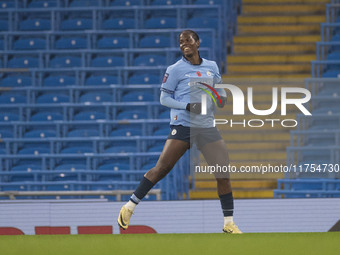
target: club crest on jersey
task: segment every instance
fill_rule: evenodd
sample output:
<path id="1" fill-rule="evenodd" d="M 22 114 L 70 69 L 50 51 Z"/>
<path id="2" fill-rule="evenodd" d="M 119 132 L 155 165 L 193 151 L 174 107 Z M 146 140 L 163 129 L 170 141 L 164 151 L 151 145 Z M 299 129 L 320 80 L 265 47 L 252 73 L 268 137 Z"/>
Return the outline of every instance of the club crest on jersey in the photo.
<path id="1" fill-rule="evenodd" d="M 164 75 L 162 83 L 166 83 L 167 79 L 169 75 L 168 73 L 164 73 L 166 74 Z"/>
<path id="2" fill-rule="evenodd" d="M 202 75 L 200 71 L 198 71 L 196 72 L 197 76 L 201 77 Z"/>
<path id="3" fill-rule="evenodd" d="M 173 135 L 175 135 L 177 132 L 176 128 L 175 130 L 174 128 L 171 133 Z"/>
<path id="4" fill-rule="evenodd" d="M 209 71 L 206 72 L 208 76 L 212 76 L 212 73 Z"/>

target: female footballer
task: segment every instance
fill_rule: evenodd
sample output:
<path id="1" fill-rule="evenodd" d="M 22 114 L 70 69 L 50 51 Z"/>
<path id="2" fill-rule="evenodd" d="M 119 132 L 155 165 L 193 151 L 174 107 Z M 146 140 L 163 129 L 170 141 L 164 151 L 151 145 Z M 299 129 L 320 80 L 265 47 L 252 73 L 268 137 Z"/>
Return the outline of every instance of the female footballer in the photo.
<path id="1" fill-rule="evenodd" d="M 203 89 L 199 86 L 213 87 L 213 84 L 220 83 L 221 79 L 216 62 L 205 59 L 200 57 L 199 52 L 200 41 L 198 35 L 193 30 L 183 30 L 179 36 L 179 44 L 183 57 L 174 64 L 168 67 L 164 76 L 161 88 L 160 100 L 161 104 L 171 109 L 171 119 L 170 124 L 171 130 L 166 141 L 162 152 L 155 167 L 149 170 L 144 176 L 139 185 L 129 200 L 121 209 L 118 218 L 118 223 L 121 228 L 127 229 L 133 212 L 136 206 L 152 188 L 155 184 L 167 175 L 182 156 L 191 146 L 193 142 L 201 152 L 209 165 L 229 166 L 229 161 L 228 152 L 225 144 L 222 138 L 214 124 L 214 112 L 213 105 L 207 109 L 205 114 L 201 114 L 201 102 L 198 91 L 202 93 Z M 215 175 L 217 183 L 217 191 L 219 196 L 224 217 L 224 223 L 223 232 L 228 233 L 242 233 L 233 221 L 233 213 L 234 205 L 231 185 L 228 174 L 219 173 L 219 175 Z M 214 89 L 220 95 L 218 106 L 223 107 L 226 101 L 226 92 L 222 89 Z"/>

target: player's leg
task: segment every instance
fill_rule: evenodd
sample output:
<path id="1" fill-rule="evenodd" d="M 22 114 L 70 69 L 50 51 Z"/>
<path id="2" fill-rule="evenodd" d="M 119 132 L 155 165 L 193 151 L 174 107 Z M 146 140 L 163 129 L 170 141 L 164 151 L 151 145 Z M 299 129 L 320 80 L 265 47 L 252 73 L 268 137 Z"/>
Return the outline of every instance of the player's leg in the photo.
<path id="1" fill-rule="evenodd" d="M 217 183 L 217 191 L 219 196 L 224 217 L 224 226 L 223 231 L 229 233 L 242 233 L 238 228 L 233 222 L 233 218 L 234 204 L 232 190 L 229 176 L 229 172 L 215 172 L 215 176 Z M 223 140 L 222 139 L 209 143 L 207 143 L 200 149 L 209 166 L 219 166 L 223 169 L 223 166 L 228 167 L 229 163 L 229 158 L 227 148 Z"/>
<path id="2" fill-rule="evenodd" d="M 190 146 L 191 145 L 187 142 L 181 140 L 173 139 L 168 139 L 166 142 L 161 155 L 160 156 L 157 162 L 155 167 L 149 170 L 144 176 L 153 183 L 155 184 L 163 178 L 169 173 L 176 163 L 183 155 Z"/>
<path id="3" fill-rule="evenodd" d="M 149 170 L 144 176 L 139 185 L 133 194 L 130 199 L 122 208 L 118 217 L 118 223 L 124 230 L 128 227 L 131 216 L 136 206 L 146 195 L 152 188 L 155 184 L 163 178 L 169 173 L 176 163 L 182 156 L 190 146 L 189 143 L 181 140 L 173 139 L 168 139 L 166 142 L 162 152 L 155 167 Z"/>

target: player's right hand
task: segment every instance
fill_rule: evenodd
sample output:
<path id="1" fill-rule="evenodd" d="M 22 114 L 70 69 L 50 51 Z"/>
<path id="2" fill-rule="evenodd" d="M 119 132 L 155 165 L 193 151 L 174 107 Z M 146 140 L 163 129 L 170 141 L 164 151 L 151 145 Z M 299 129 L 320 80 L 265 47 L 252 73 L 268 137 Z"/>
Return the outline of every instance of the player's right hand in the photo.
<path id="1" fill-rule="evenodd" d="M 193 113 L 198 114 L 202 113 L 201 112 L 201 103 L 188 103 L 186 107 L 186 110 Z"/>

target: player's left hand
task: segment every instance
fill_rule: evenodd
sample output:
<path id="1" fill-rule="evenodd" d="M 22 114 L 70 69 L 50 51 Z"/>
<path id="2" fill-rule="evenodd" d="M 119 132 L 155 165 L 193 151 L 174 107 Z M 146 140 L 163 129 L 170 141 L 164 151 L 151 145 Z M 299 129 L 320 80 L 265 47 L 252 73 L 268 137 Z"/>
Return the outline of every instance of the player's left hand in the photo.
<path id="1" fill-rule="evenodd" d="M 227 101 L 227 97 L 221 96 L 220 95 L 221 102 L 218 100 L 216 100 L 217 104 L 219 108 L 222 108 L 226 105 Z M 222 105 L 221 103 L 222 101 Z"/>

